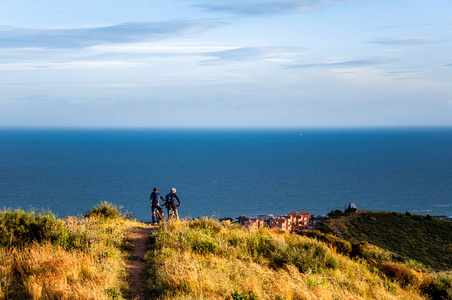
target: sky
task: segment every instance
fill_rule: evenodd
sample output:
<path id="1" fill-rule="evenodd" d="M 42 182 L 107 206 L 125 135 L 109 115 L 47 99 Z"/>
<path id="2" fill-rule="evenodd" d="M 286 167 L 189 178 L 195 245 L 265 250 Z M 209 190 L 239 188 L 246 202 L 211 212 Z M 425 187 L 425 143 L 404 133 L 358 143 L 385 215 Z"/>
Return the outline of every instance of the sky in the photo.
<path id="1" fill-rule="evenodd" d="M 88 0 L 68 1 L 46 0 L 0 0 L 0 127 L 36 127 L 213 128 L 358 127 L 427 126 L 452 126 L 452 1 L 448 0 L 127 0 Z"/>

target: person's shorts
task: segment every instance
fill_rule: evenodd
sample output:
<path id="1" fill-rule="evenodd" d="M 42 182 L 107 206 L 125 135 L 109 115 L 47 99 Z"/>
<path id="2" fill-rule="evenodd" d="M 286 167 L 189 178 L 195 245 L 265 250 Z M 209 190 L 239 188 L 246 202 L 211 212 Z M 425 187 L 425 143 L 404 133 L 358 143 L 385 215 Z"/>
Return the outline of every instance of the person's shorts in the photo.
<path id="1" fill-rule="evenodd" d="M 168 210 L 172 208 L 174 210 L 178 209 L 177 208 L 177 207 L 174 201 L 170 201 L 172 202 L 167 203 L 167 208 Z"/>
<path id="2" fill-rule="evenodd" d="M 154 204 L 152 204 L 151 209 L 153 213 L 156 209 L 161 212 L 162 210 L 162 208 L 161 207 Z"/>

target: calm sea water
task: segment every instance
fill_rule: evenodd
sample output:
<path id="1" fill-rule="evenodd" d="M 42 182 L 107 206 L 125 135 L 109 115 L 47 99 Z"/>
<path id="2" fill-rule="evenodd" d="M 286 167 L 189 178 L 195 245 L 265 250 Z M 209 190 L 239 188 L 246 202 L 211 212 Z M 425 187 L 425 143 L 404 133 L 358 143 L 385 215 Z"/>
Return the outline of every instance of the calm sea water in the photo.
<path id="1" fill-rule="evenodd" d="M 306 210 L 316 215 L 343 208 L 352 201 L 361 209 L 378 210 L 452 216 L 452 129 L 443 129 L 289 130 L 111 130 L 40 130 L 6 129 L 0 130 L 0 208 L 48 208 L 59 216 L 79 215 L 102 201 L 109 201 L 134 213 L 134 218 L 150 221 L 150 206 L 149 195 L 154 187 L 158 187 L 164 196 L 174 186 L 181 200 L 180 215 L 193 217 L 202 216 L 236 217 L 243 214 L 272 213 L 286 213 L 293 210 Z"/>

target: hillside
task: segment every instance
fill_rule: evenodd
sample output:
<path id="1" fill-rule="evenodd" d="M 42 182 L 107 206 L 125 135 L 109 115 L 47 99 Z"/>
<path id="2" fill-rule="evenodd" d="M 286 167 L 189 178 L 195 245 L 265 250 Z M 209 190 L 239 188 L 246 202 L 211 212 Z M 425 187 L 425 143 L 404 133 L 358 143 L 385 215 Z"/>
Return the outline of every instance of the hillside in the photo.
<path id="1" fill-rule="evenodd" d="M 351 218 L 343 218 L 339 220 L 330 220 L 327 224 L 331 227 L 334 222 L 346 240 L 352 241 L 366 241 L 377 246 L 396 253 L 404 257 L 416 260 L 436 270 L 450 270 L 452 265 L 452 222 L 438 219 L 428 216 L 383 212 L 369 212 L 358 214 Z"/>
<path id="2" fill-rule="evenodd" d="M 331 235 L 323 235 L 319 232 L 309 232 L 314 238 L 266 228 L 248 228 L 210 218 L 164 222 L 158 226 L 144 232 L 139 239 L 149 239 L 149 250 L 144 257 L 146 264 L 132 266 L 139 276 L 143 270 L 146 275 L 146 297 L 135 298 L 131 292 L 137 291 L 132 273 L 128 274 L 126 267 L 134 258 L 129 251 L 133 248 L 137 249 L 136 239 L 129 240 L 131 231 L 148 225 L 124 217 L 113 204 L 103 203 L 82 216 L 59 219 L 49 212 L 37 213 L 33 211 L 11 210 L 0 211 L 0 299 L 219 299 L 245 300 L 264 299 L 428 299 L 452 299 L 452 273 L 413 270 L 412 265 L 392 261 L 393 256 L 375 246 L 358 243 L 358 247 Z"/>
<path id="3" fill-rule="evenodd" d="M 375 247 L 366 247 L 366 257 L 372 257 L 379 262 L 371 263 L 367 259 L 338 254 L 334 247 L 311 238 L 280 231 L 254 227 L 249 230 L 240 226 L 227 223 L 221 223 L 214 219 L 205 218 L 186 221 L 171 222 L 162 224 L 151 238 L 151 249 L 146 257 L 149 268 L 148 273 L 147 289 L 151 298 L 160 299 L 425 299 L 428 292 L 434 299 L 450 299 L 452 295 L 443 290 L 438 290 L 439 284 L 435 276 L 418 272 L 405 265 L 385 260 L 387 253 Z M 446 285 L 451 282 L 451 277 L 446 277 Z M 444 288 L 443 279 L 440 286 Z"/>

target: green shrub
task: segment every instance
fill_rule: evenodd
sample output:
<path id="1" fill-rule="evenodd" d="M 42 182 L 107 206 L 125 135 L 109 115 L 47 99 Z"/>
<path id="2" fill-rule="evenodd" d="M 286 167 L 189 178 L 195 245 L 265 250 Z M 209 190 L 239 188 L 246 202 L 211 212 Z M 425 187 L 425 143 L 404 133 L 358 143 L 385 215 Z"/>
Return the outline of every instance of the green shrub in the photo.
<path id="1" fill-rule="evenodd" d="M 407 258 L 403 259 L 403 264 L 408 267 L 416 271 L 424 273 L 431 273 L 432 271 L 432 269 L 427 267 L 423 264 L 415 260 L 411 259 L 405 259 Z M 395 258 L 394 262 L 396 260 Z"/>
<path id="2" fill-rule="evenodd" d="M 276 249 L 270 258 L 272 259 L 273 263 L 276 267 L 281 267 L 287 264 L 291 264 L 297 267 L 300 272 L 316 271 L 323 269 L 335 269 L 337 266 L 337 261 L 326 246 L 317 242 L 308 240 L 302 241 L 290 241 Z"/>
<path id="3" fill-rule="evenodd" d="M 364 250 L 361 255 L 365 260 L 373 262 L 377 264 L 382 264 L 380 263 L 396 260 L 395 258 L 395 254 L 392 253 L 386 250 L 373 245 L 369 244 Z"/>
<path id="4" fill-rule="evenodd" d="M 203 217 L 205 218 L 200 218 L 194 219 L 189 222 L 189 227 L 195 229 L 195 228 L 202 229 L 203 229 L 209 232 L 209 234 L 213 234 L 211 233 L 217 234 L 222 230 L 223 226 L 222 224 L 218 222 L 219 221 L 214 218 L 209 218 Z"/>
<path id="5" fill-rule="evenodd" d="M 246 293 L 244 292 L 240 293 L 236 291 L 230 295 L 233 300 L 257 300 L 258 298 L 252 292 Z"/>
<path id="6" fill-rule="evenodd" d="M 96 216 L 113 219 L 121 217 L 121 214 L 120 209 L 123 207 L 119 206 L 119 207 L 105 201 L 102 201 L 100 204 L 91 209 L 87 212 L 86 217 L 95 216 Z"/>
<path id="7" fill-rule="evenodd" d="M 122 295 L 121 291 L 116 288 L 110 288 L 105 290 L 106 295 L 107 295 L 112 299 L 122 299 Z"/>
<path id="8" fill-rule="evenodd" d="M 201 254 L 212 254 L 216 255 L 221 253 L 221 249 L 219 246 L 218 242 L 206 236 L 202 237 L 197 236 L 199 237 L 193 240 L 191 244 L 192 244 L 192 248 L 194 252 Z"/>
<path id="9" fill-rule="evenodd" d="M 23 245 L 35 241 L 39 242 L 45 238 L 47 229 L 58 220 L 56 218 L 52 213 L 43 211 L 44 212 L 38 213 L 32 210 L 26 212 L 25 210 L 17 209 L 12 211 L 8 210 L 0 211 L 0 245 L 5 246 Z"/>
<path id="10" fill-rule="evenodd" d="M 328 226 L 327 226 L 325 222 L 323 222 L 318 224 L 317 224 L 315 228 L 319 231 L 325 234 L 329 234 L 336 235 L 335 231 Z"/>
<path id="11" fill-rule="evenodd" d="M 452 272 L 440 272 L 435 274 L 427 280 L 424 281 L 421 285 L 421 290 L 427 295 L 434 299 L 448 300 L 452 299 Z"/>
<path id="12" fill-rule="evenodd" d="M 336 236 L 331 234 L 326 234 L 321 232 L 317 230 L 313 231 L 304 230 L 297 232 L 298 234 L 312 238 L 314 238 L 318 240 L 326 243 L 333 248 L 339 253 L 346 255 L 349 255 L 352 251 L 352 245 L 348 242 L 344 240 L 343 240 Z"/>
<path id="13" fill-rule="evenodd" d="M 346 215 L 343 211 L 339 210 L 333 210 L 328 213 L 327 212 L 328 217 L 332 219 L 335 218 L 339 218 L 345 215 Z"/>
<path id="14" fill-rule="evenodd" d="M 271 256 L 274 251 L 277 247 L 275 241 L 268 236 L 267 232 L 263 230 L 260 230 L 252 234 L 246 239 L 246 243 L 241 245 L 245 246 L 245 248 L 241 250 L 248 252 L 252 257 L 262 257 L 267 258 Z"/>
<path id="15" fill-rule="evenodd" d="M 366 241 L 363 241 L 359 242 L 355 242 L 351 244 L 352 251 L 351 251 L 350 255 L 353 256 L 362 257 L 364 253 L 369 246 L 368 242 Z"/>

